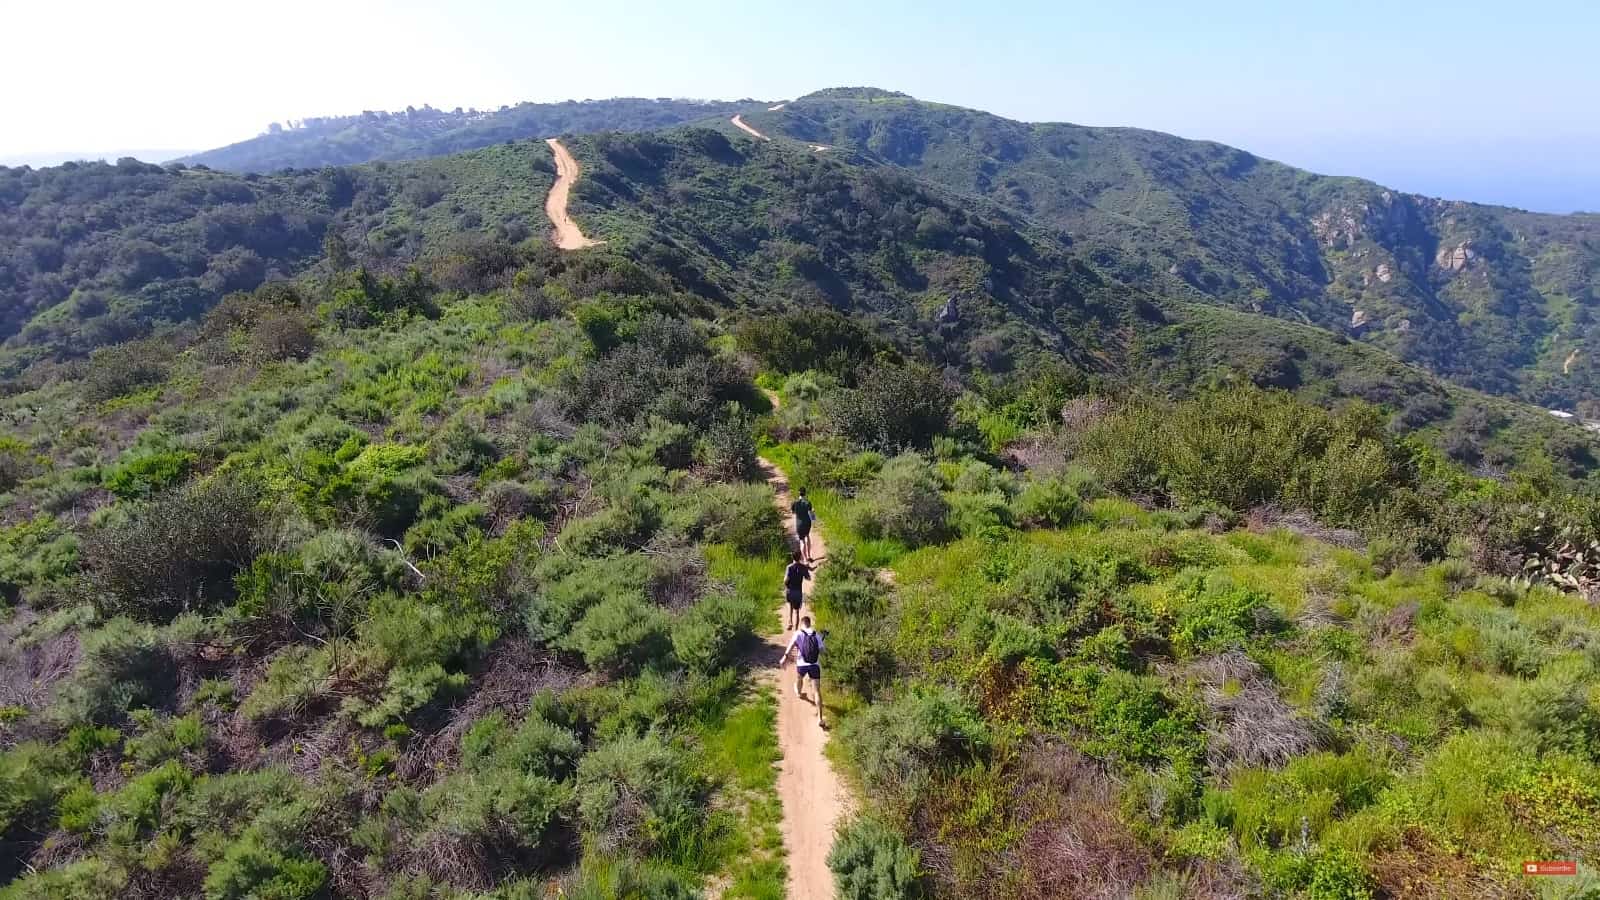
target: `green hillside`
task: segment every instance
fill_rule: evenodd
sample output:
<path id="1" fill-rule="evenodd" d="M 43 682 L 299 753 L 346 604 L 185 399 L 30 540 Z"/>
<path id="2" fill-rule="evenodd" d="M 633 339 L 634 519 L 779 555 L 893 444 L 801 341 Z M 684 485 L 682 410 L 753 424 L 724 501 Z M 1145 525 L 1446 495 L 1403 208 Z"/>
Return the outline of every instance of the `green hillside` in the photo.
<path id="1" fill-rule="evenodd" d="M 1027 123 L 881 91 L 840 89 L 804 96 L 777 111 L 746 110 L 745 119 L 770 134 L 829 145 L 1000 205 L 1032 219 L 1066 229 L 1084 246 L 1118 251 L 1114 274 L 1154 292 L 1200 296 L 1235 308 L 1305 321 L 1376 344 L 1461 384 L 1553 406 L 1590 409 L 1599 384 L 1587 348 L 1600 264 L 1600 217 L 1548 215 L 1407 195 L 1362 180 L 1314 175 L 1222 145 L 1134 129 Z"/>

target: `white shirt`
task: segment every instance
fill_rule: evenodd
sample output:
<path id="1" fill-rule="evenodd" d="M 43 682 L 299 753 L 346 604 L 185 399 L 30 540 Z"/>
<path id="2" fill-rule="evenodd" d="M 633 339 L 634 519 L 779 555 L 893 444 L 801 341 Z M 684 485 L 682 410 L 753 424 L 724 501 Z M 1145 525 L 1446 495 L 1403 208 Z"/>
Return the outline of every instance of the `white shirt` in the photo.
<path id="1" fill-rule="evenodd" d="M 799 641 L 802 634 L 816 634 L 819 652 L 825 648 L 825 641 L 821 634 L 813 629 L 803 627 L 795 632 L 784 654 L 784 659 L 787 659 L 790 653 L 795 653 L 799 665 L 809 665 L 799 654 L 798 649 Z"/>

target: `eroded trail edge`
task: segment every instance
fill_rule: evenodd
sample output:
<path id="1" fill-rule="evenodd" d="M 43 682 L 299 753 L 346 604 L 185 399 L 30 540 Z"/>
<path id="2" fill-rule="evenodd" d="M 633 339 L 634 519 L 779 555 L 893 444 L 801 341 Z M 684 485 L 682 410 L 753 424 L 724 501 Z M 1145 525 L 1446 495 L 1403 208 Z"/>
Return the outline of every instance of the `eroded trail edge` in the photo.
<path id="1" fill-rule="evenodd" d="M 602 242 L 588 238 L 570 217 L 567 210 L 571 188 L 581 173 L 581 167 L 566 148 L 555 137 L 546 140 L 553 153 L 558 177 L 548 193 L 545 210 L 554 228 L 555 244 L 563 250 L 574 250 L 596 245 Z"/>
<path id="2" fill-rule="evenodd" d="M 794 669 L 771 669 L 769 676 L 777 693 L 777 721 L 778 743 L 782 757 L 777 784 L 784 814 L 781 829 L 787 856 L 787 897 L 791 900 L 834 900 L 833 876 L 826 863 L 836 828 L 849 809 L 848 795 L 824 753 L 830 734 L 816 722 L 816 710 L 812 702 L 798 698 L 793 691 Z M 790 515 L 791 496 L 786 476 L 771 462 L 763 458 L 758 460 L 786 522 L 786 531 L 793 546 L 798 546 Z M 767 638 L 774 661 L 787 645 L 789 631 Z M 825 558 L 827 548 L 819 529 L 813 528 L 811 535 L 813 557 Z M 814 616 L 811 604 L 814 579 L 804 583 L 802 615 Z M 786 610 L 780 605 L 777 615 L 786 616 Z M 824 693 L 833 688 L 824 681 Z M 823 659 L 824 680 L 828 667 Z"/>

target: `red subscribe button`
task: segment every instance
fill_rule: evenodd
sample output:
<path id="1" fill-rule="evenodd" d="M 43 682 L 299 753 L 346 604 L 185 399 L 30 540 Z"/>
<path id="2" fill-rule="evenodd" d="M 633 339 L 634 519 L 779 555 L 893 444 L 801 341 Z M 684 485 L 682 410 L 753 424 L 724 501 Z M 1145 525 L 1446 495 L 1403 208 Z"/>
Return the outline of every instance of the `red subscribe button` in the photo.
<path id="1" fill-rule="evenodd" d="M 1551 876 L 1572 876 L 1577 874 L 1577 861 L 1528 861 L 1523 863 L 1522 871 L 1526 875 Z"/>

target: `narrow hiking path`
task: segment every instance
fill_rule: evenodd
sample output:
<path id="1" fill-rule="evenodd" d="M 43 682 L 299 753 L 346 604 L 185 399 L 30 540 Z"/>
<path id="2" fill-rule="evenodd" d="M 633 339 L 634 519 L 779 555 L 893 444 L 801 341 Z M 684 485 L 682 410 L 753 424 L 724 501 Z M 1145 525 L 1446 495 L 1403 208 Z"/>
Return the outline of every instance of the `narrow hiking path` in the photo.
<path id="1" fill-rule="evenodd" d="M 567 210 L 571 188 L 581 173 L 581 167 L 557 138 L 548 138 L 547 142 L 554 156 L 557 173 L 557 178 L 548 195 L 545 207 L 546 213 L 553 226 L 556 246 L 564 250 L 577 250 L 603 243 L 586 237 L 568 214 Z"/>
<path id="2" fill-rule="evenodd" d="M 747 123 L 743 121 L 742 115 L 736 114 L 729 120 L 737 127 L 758 139 L 764 141 L 770 141 L 770 138 Z"/>
<path id="3" fill-rule="evenodd" d="M 793 693 L 794 668 L 769 669 L 778 704 L 777 717 L 778 746 L 782 757 L 778 779 L 778 790 L 783 810 L 782 834 L 787 856 L 787 900 L 831 900 L 835 895 L 833 877 L 826 860 L 832 845 L 835 829 L 850 806 L 844 788 L 824 753 L 830 734 L 817 724 L 814 700 L 802 700 Z M 771 461 L 760 457 L 759 464 L 774 492 L 774 499 L 786 520 L 786 532 L 793 546 L 798 546 L 790 514 L 791 498 L 787 478 Z M 766 638 L 774 661 L 784 651 L 792 632 L 784 631 Z M 813 528 L 811 535 L 813 557 L 826 558 L 826 545 L 819 528 Z M 815 579 L 804 582 L 802 615 L 816 617 L 810 603 Z M 777 615 L 786 616 L 788 611 L 780 604 Z M 824 682 L 824 694 L 834 688 Z M 822 664 L 826 680 L 826 658 Z"/>
<path id="4" fill-rule="evenodd" d="M 777 785 L 783 811 L 781 830 L 787 858 L 787 900 L 834 900 L 833 876 L 825 861 L 833 843 L 835 829 L 851 807 L 847 792 L 824 753 L 830 734 L 816 723 L 816 707 L 794 695 L 792 668 L 768 670 L 778 704 L 776 728 L 781 759 Z M 792 547 L 799 548 L 790 508 L 792 501 L 787 477 L 774 463 L 763 457 L 757 461 L 774 493 L 774 501 L 785 521 L 785 532 Z M 790 632 L 782 631 L 765 639 L 774 659 L 785 650 Z M 811 535 L 813 558 L 822 559 L 828 555 L 821 529 L 814 526 Z M 804 582 L 802 615 L 811 616 L 820 630 L 811 602 L 815 579 Z M 782 404 L 775 392 L 763 390 L 775 410 Z M 781 602 L 777 610 L 780 622 L 787 623 L 787 606 Z"/>

